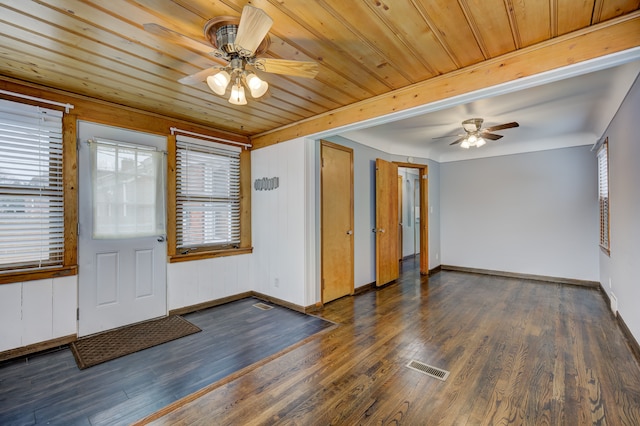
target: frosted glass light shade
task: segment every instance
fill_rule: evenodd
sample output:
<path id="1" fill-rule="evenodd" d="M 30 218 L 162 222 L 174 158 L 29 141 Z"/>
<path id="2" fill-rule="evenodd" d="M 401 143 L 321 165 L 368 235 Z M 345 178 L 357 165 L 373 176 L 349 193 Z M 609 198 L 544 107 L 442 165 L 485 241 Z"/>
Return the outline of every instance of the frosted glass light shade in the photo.
<path id="1" fill-rule="evenodd" d="M 470 146 L 469 142 L 465 139 L 461 144 L 460 146 L 465 149 L 469 149 L 470 147 Z"/>
<path id="2" fill-rule="evenodd" d="M 246 105 L 247 103 L 244 87 L 239 83 L 232 86 L 231 95 L 229 99 L 229 102 L 236 105 Z"/>
<path id="3" fill-rule="evenodd" d="M 268 88 L 268 83 L 262 80 L 256 75 L 252 73 L 247 76 L 246 80 L 252 96 L 254 98 L 258 98 L 264 95 Z"/>
<path id="4" fill-rule="evenodd" d="M 476 147 L 480 147 L 486 144 L 486 141 L 482 138 L 481 137 L 477 139 L 476 143 Z"/>
<path id="5" fill-rule="evenodd" d="M 225 92 L 228 85 L 230 81 L 230 75 L 224 70 L 219 72 L 212 76 L 208 76 L 206 80 L 208 85 L 213 92 L 217 94 L 222 96 Z"/>

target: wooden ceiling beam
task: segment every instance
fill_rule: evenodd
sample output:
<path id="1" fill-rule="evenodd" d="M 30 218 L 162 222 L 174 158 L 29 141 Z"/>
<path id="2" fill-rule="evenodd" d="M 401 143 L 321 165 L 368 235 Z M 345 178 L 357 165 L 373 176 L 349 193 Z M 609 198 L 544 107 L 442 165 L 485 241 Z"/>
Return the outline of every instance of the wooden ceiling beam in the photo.
<path id="1" fill-rule="evenodd" d="M 525 48 L 490 60 L 439 76 L 363 101 L 356 103 L 252 137 L 253 150 L 259 148 L 375 118 L 516 80 L 640 46 L 640 10 L 632 13 Z"/>

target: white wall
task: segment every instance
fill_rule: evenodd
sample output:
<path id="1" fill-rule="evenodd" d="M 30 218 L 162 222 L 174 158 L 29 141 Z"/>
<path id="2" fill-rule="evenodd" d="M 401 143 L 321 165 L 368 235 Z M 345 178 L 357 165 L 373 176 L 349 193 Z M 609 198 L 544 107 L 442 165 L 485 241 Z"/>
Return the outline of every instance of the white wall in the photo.
<path id="1" fill-rule="evenodd" d="M 609 183 L 610 205 L 610 257 L 603 252 L 599 254 L 600 266 L 600 283 L 610 294 L 614 294 L 618 302 L 618 312 L 634 336 L 636 341 L 640 341 L 640 310 L 637 305 L 640 300 L 640 158 L 640 141 L 637 134 L 637 124 L 640 117 L 640 83 L 637 79 L 604 135 L 609 141 Z"/>
<path id="2" fill-rule="evenodd" d="M 598 281 L 598 216 L 596 159 L 589 146 L 578 147 L 440 164 L 442 264 L 499 271 L 593 281 Z"/>
<path id="3" fill-rule="evenodd" d="M 77 284 L 77 276 L 38 280 L 0 285 L 0 351 L 7 350 L 57 338 L 76 334 Z"/>
<path id="4" fill-rule="evenodd" d="M 313 236 L 306 233 L 306 172 L 307 166 L 305 145 L 309 143 L 303 139 L 298 139 L 263 148 L 252 152 L 251 161 L 252 183 L 255 179 L 279 177 L 279 188 L 269 191 L 256 191 L 252 184 L 252 241 L 254 249 L 251 259 L 251 289 L 301 306 L 307 306 L 316 302 L 315 295 L 309 295 L 306 286 L 307 239 Z"/>

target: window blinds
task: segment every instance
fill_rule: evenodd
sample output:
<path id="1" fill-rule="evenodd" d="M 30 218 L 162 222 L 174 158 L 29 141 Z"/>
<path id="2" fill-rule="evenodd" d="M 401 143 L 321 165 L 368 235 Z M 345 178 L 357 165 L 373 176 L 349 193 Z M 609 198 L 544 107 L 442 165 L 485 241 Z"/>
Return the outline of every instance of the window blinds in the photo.
<path id="1" fill-rule="evenodd" d="M 178 249 L 188 249 L 204 247 L 224 248 L 238 246 L 240 241 L 240 148 L 177 135 L 176 162 L 176 236 Z"/>
<path id="2" fill-rule="evenodd" d="M 0 100 L 0 187 L 0 269 L 9 270 L 24 270 L 59 266 L 63 264 L 64 252 L 64 222 L 62 156 L 62 112 L 4 100 Z"/>
<path id="3" fill-rule="evenodd" d="M 608 141 L 605 141 L 599 150 L 597 155 L 598 161 L 598 186 L 600 215 L 600 245 L 608 251 L 610 242 L 609 239 L 609 221 L 608 174 Z"/>

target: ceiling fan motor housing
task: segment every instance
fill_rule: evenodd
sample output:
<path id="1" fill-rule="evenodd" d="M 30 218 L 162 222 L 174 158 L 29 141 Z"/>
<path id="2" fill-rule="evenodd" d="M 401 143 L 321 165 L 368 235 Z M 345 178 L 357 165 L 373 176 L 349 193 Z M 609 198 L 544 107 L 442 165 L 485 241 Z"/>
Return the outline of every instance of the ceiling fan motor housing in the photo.
<path id="1" fill-rule="evenodd" d="M 234 45 L 237 33 L 238 25 L 225 25 L 220 27 L 216 31 L 216 43 L 219 49 L 227 53 L 231 53 L 235 51 Z"/>
<path id="2" fill-rule="evenodd" d="M 227 54 L 231 54 L 236 53 L 236 48 L 235 43 L 237 35 L 240 19 L 239 17 L 225 16 L 220 16 L 208 20 L 204 27 L 204 33 L 205 37 L 213 47 L 222 51 Z M 270 38 L 268 33 L 264 38 L 252 56 L 256 56 L 265 53 L 270 45 Z"/>
<path id="3" fill-rule="evenodd" d="M 471 118 L 473 119 L 468 119 L 462 122 L 462 124 L 465 130 L 470 133 L 477 132 L 479 131 L 481 127 L 483 122 L 483 118 Z"/>

